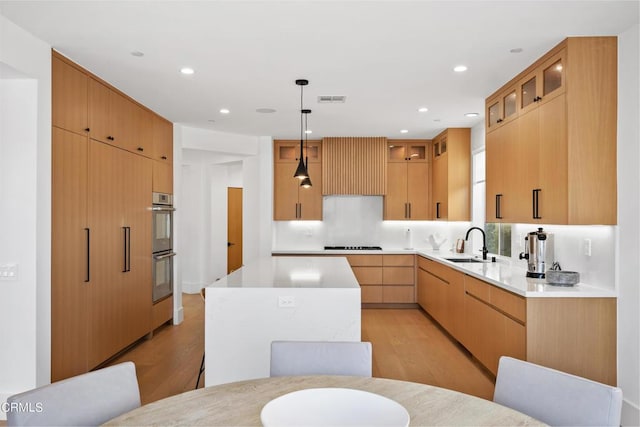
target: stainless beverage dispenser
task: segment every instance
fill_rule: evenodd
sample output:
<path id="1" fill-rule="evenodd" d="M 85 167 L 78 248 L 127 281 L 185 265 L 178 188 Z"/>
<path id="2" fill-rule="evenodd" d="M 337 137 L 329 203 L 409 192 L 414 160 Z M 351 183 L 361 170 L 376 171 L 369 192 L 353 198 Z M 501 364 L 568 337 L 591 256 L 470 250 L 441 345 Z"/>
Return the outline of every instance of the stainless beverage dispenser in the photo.
<path id="1" fill-rule="evenodd" d="M 528 263 L 528 270 L 526 274 L 527 277 L 541 278 L 545 278 L 545 270 L 552 265 L 554 260 L 553 247 L 553 235 L 543 231 L 543 228 L 538 228 L 538 230 L 528 233 L 525 239 L 525 252 L 519 255 L 519 259 L 526 259 Z"/>

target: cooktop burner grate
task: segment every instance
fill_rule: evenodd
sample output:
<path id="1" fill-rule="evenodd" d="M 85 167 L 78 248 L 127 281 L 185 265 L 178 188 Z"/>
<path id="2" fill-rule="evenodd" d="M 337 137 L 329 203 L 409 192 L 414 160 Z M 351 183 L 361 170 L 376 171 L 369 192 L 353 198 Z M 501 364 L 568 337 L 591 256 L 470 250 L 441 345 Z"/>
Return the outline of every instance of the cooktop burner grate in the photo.
<path id="1" fill-rule="evenodd" d="M 379 246 L 325 246 L 324 249 L 327 250 L 381 250 L 383 249 Z"/>

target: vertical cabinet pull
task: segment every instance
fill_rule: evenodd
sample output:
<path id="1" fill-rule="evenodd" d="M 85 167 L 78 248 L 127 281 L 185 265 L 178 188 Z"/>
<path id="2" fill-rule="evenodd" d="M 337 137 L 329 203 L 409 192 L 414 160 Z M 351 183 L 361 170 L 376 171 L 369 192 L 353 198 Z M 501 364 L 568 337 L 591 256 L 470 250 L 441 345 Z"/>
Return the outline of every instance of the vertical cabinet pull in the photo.
<path id="1" fill-rule="evenodd" d="M 129 272 L 130 270 L 131 256 L 130 252 L 131 246 L 131 242 L 130 240 L 131 230 L 129 226 L 122 227 L 123 231 L 124 239 L 124 253 L 123 264 L 124 264 L 122 272 Z"/>
<path id="2" fill-rule="evenodd" d="M 90 229 L 88 228 L 84 228 L 86 236 L 86 274 L 84 282 L 90 282 Z"/>
<path id="3" fill-rule="evenodd" d="M 440 217 L 440 202 L 436 202 L 436 218 L 439 219 Z"/>
<path id="4" fill-rule="evenodd" d="M 503 218 L 501 214 L 501 206 L 502 194 L 496 194 L 495 199 L 495 213 L 496 219 L 501 219 Z"/>
<path id="5" fill-rule="evenodd" d="M 410 220 L 412 216 L 411 207 L 412 209 L 412 204 L 410 203 L 408 203 L 408 217 Z"/>
<path id="6" fill-rule="evenodd" d="M 302 219 L 302 205 L 303 204 L 299 203 L 299 219 Z"/>
<path id="7" fill-rule="evenodd" d="M 532 203 L 533 215 L 533 219 L 541 219 L 541 217 L 539 213 L 539 195 L 541 191 L 541 189 L 533 189 L 532 192 Z"/>

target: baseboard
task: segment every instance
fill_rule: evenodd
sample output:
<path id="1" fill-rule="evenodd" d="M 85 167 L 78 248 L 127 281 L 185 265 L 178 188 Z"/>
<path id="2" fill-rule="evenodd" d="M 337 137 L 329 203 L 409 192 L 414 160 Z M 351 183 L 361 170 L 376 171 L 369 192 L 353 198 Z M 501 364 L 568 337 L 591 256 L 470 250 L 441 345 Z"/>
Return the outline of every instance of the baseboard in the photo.
<path id="1" fill-rule="evenodd" d="M 628 401 L 623 399 L 621 423 L 622 426 L 640 426 L 640 408 Z"/>
<path id="2" fill-rule="evenodd" d="M 206 286 L 205 284 L 200 283 L 196 283 L 182 282 L 182 292 L 184 293 L 191 294 L 195 294 L 199 293 L 202 288 Z"/>
<path id="3" fill-rule="evenodd" d="M 180 307 L 176 309 L 174 307 L 173 325 L 177 325 L 182 323 L 184 319 L 184 315 L 183 308 L 181 305 Z"/>

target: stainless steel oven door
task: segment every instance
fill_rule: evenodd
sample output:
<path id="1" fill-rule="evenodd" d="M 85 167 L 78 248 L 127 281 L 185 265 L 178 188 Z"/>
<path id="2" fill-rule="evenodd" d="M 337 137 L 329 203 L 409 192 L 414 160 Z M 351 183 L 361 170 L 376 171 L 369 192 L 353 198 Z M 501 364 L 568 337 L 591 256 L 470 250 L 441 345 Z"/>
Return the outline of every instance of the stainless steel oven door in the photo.
<path id="1" fill-rule="evenodd" d="M 177 254 L 170 251 L 168 252 L 153 254 L 153 289 L 152 294 L 154 303 L 172 294 L 173 292 L 173 257 Z"/>
<path id="2" fill-rule="evenodd" d="M 152 247 L 152 252 L 154 253 L 166 251 L 170 251 L 173 247 L 172 239 L 173 231 L 173 212 L 176 210 L 172 207 L 164 206 L 153 206 L 152 209 L 153 214 Z"/>

